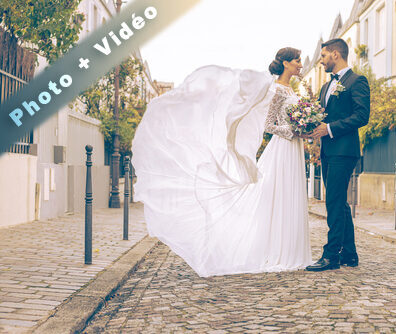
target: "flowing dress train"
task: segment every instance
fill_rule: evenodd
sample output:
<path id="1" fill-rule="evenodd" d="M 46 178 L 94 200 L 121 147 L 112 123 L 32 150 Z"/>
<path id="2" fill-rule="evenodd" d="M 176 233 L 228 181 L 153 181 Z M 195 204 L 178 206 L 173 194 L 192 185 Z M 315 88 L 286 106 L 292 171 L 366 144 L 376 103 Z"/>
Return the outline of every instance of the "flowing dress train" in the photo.
<path id="1" fill-rule="evenodd" d="M 143 202 L 145 217 L 149 234 L 158 238 L 180 256 L 202 277 L 217 275 L 293 270 L 301 269 L 312 263 L 309 236 L 304 152 L 302 139 L 294 137 L 286 120 L 286 106 L 297 102 L 297 97 L 290 88 L 277 84 L 269 73 L 249 70 L 237 70 L 216 66 L 206 66 L 195 71 L 177 88 L 151 101 L 136 132 L 132 145 L 133 156 L 132 160 L 136 173 L 135 200 Z M 265 131 L 274 135 L 257 162 L 255 157 Z"/>

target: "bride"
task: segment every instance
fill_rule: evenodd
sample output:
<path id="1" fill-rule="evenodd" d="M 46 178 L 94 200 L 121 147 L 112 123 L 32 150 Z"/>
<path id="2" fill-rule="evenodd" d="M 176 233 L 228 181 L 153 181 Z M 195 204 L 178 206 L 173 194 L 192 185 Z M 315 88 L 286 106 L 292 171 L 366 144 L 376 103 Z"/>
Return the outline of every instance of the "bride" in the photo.
<path id="1" fill-rule="evenodd" d="M 144 211 L 149 234 L 158 238 L 180 256 L 202 277 L 217 275 L 295 270 L 302 269 L 312 263 L 309 236 L 304 152 L 302 139 L 294 134 L 286 120 L 286 107 L 299 101 L 289 84 L 292 75 L 298 75 L 302 67 L 299 49 L 285 48 L 278 51 L 276 58 L 269 67 L 270 73 L 247 70 L 236 70 L 215 66 L 205 66 L 191 73 L 179 87 L 151 101 L 137 130 L 132 145 L 133 156 L 132 160 L 136 173 L 135 199 L 144 203 Z M 273 133 L 272 138 L 257 162 L 255 157 L 262 140 L 263 132 Z"/>

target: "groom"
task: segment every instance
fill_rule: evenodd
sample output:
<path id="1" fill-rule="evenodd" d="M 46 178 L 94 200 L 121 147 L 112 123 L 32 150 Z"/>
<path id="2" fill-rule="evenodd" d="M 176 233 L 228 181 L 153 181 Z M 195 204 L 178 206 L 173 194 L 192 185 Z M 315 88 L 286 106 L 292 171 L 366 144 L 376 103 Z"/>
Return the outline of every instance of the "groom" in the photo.
<path id="1" fill-rule="evenodd" d="M 354 227 L 352 219 L 350 206 L 347 202 L 347 191 L 350 178 L 354 168 L 360 156 L 360 147 L 358 129 L 368 123 L 370 112 L 370 90 L 367 79 L 354 73 L 348 66 L 348 45 L 343 39 L 334 39 L 322 44 L 321 62 L 327 73 L 331 73 L 331 80 L 322 87 L 320 94 L 320 101 L 328 116 L 324 120 L 314 131 L 310 137 L 316 139 L 321 138 L 321 162 L 323 179 L 326 189 L 326 201 L 328 232 L 328 242 L 323 248 L 323 256 L 315 263 L 307 267 L 307 271 L 321 271 L 340 268 L 340 264 L 352 267 L 358 266 L 358 256 L 356 250 L 354 234 Z"/>

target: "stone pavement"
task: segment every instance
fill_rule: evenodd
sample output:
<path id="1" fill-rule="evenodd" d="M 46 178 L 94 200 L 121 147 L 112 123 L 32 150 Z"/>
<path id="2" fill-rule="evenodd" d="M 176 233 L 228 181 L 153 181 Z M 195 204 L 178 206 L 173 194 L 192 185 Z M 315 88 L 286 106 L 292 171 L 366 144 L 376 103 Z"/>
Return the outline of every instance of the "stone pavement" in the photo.
<path id="1" fill-rule="evenodd" d="M 114 294 L 105 307 L 96 314 L 83 332 L 87 334 L 102 333 L 112 334 L 117 333 L 264 333 L 276 332 L 285 333 L 394 333 L 396 329 L 396 245 L 358 230 L 356 234 L 358 252 L 360 256 L 360 265 L 355 268 L 342 267 L 338 270 L 315 273 L 303 271 L 276 273 L 246 274 L 201 278 L 179 257 L 161 243 L 148 255 L 131 278 Z M 327 230 L 325 220 L 311 215 L 310 219 L 311 241 L 314 259 L 320 257 Z"/>
<path id="2" fill-rule="evenodd" d="M 105 209 L 95 210 L 93 214 L 93 254 L 92 265 L 84 265 L 84 214 L 69 215 L 48 221 L 38 221 L 0 229 L 0 333 L 24 333 L 52 314 L 55 308 L 73 294 L 88 284 L 101 272 L 127 251 L 147 234 L 144 219 L 142 205 L 138 203 L 130 204 L 129 241 L 122 240 L 123 213 L 122 209 Z"/>
<path id="3" fill-rule="evenodd" d="M 379 210 L 357 206 L 354 220 L 354 224 L 357 229 L 384 239 L 385 240 L 391 242 L 396 243 L 395 210 Z M 326 213 L 325 202 L 314 199 L 310 199 L 309 204 L 309 212 L 320 217 L 326 218 L 327 214 Z"/>

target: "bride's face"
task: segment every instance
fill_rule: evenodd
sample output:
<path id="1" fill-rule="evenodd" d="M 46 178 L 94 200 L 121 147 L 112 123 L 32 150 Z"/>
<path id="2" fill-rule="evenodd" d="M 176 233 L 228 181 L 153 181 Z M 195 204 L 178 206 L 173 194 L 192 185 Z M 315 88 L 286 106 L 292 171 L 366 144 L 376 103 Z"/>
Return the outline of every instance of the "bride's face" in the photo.
<path id="1" fill-rule="evenodd" d="M 303 66 L 302 65 L 301 59 L 300 57 L 296 59 L 294 59 L 290 62 L 287 62 L 287 65 L 289 66 L 286 67 L 291 74 L 292 75 L 299 76 L 300 74 L 300 72 Z"/>

